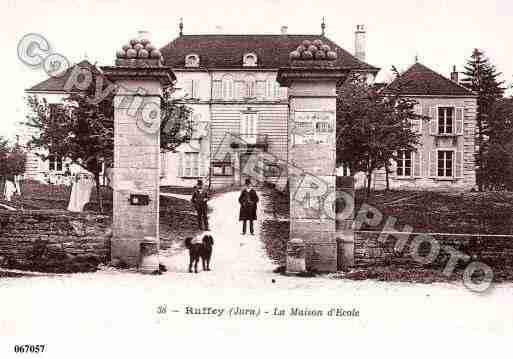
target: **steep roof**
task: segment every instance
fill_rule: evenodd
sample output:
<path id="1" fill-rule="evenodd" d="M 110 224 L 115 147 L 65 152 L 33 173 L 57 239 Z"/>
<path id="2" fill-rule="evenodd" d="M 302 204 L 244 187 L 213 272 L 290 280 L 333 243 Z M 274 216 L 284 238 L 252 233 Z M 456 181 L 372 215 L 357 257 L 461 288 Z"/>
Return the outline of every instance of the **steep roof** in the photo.
<path id="1" fill-rule="evenodd" d="M 100 72 L 96 67 L 87 60 L 84 60 L 68 68 L 67 70 L 60 74 L 55 76 L 51 76 L 47 79 L 37 84 L 26 90 L 26 92 L 31 93 L 63 93 L 65 85 L 76 67 L 83 69 L 87 69 L 95 74 L 99 74 Z M 78 92 L 79 90 L 74 87 L 69 92 Z"/>
<path id="2" fill-rule="evenodd" d="M 424 64 L 416 63 L 408 69 L 385 88 L 382 92 L 391 92 L 401 87 L 401 93 L 406 95 L 453 96 L 476 96 L 473 92 L 427 67 Z"/>
<path id="3" fill-rule="evenodd" d="M 295 35 L 290 34 L 272 35 L 210 35 L 182 35 L 160 49 L 167 65 L 173 68 L 184 68 L 186 55 L 194 53 L 200 56 L 200 67 L 209 68 L 219 68 L 226 69 L 243 68 L 242 64 L 243 56 L 248 53 L 255 53 L 258 58 L 258 68 L 274 69 L 287 66 L 289 62 L 289 54 L 299 46 L 303 40 L 312 40 L 320 39 L 334 51 L 336 51 L 338 56 L 336 65 L 346 69 L 365 70 L 378 73 L 378 68 L 361 61 L 329 39 L 320 35 Z"/>

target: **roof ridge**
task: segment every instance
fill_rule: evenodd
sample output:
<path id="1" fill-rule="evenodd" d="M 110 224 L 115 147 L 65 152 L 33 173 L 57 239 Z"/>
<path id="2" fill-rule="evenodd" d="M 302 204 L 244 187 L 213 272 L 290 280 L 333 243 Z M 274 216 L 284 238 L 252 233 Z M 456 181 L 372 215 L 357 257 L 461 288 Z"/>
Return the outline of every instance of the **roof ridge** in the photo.
<path id="1" fill-rule="evenodd" d="M 467 96 L 475 96 L 476 94 L 472 91 L 460 84 L 451 80 L 451 79 L 434 70 L 422 63 L 417 61 L 404 71 L 384 88 L 383 87 L 382 91 L 386 91 L 388 89 L 392 90 L 401 80 L 401 78 L 405 78 L 408 75 L 422 72 L 427 73 L 442 81 L 448 85 L 455 86 L 460 89 L 465 91 Z M 447 94 L 450 94 L 450 90 L 446 88 Z M 465 96 L 460 93 L 459 96 Z M 411 81 L 415 81 L 413 78 Z M 416 94 L 420 96 L 420 93 Z"/>
<path id="2" fill-rule="evenodd" d="M 418 64 L 422 66 L 436 75 L 449 82 L 452 84 L 456 85 L 472 94 L 476 95 L 475 94 L 474 92 L 462 85 L 457 82 L 456 82 L 440 73 L 434 70 L 419 62 L 415 63 Z M 415 64 L 411 66 L 413 67 Z"/>

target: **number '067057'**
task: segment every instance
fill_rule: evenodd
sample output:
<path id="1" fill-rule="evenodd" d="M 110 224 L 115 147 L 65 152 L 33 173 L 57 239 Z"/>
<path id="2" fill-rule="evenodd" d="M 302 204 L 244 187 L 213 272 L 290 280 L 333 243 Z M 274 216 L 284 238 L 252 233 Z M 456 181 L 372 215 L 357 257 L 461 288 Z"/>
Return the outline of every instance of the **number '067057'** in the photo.
<path id="1" fill-rule="evenodd" d="M 40 345 L 32 345 L 26 344 L 24 345 L 15 345 L 14 348 L 14 352 L 17 353 L 41 353 L 45 351 L 46 347 L 44 344 Z"/>

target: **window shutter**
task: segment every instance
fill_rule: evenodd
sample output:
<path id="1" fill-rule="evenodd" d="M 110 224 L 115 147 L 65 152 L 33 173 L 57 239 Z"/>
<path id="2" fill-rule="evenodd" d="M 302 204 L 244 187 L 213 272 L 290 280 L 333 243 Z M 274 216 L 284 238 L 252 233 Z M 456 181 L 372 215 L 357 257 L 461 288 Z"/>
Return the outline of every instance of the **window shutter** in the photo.
<path id="1" fill-rule="evenodd" d="M 245 96 L 246 98 L 245 90 L 245 86 L 244 82 L 240 81 L 236 81 L 235 84 L 235 98 L 238 99 L 243 99 Z"/>
<path id="2" fill-rule="evenodd" d="M 184 177 L 184 157 L 185 157 L 183 152 L 178 152 L 178 177 Z"/>
<path id="3" fill-rule="evenodd" d="M 458 178 L 463 178 L 463 151 L 456 151 L 455 153 L 456 157 L 455 162 L 455 177 Z"/>
<path id="4" fill-rule="evenodd" d="M 459 135 L 463 135 L 464 115 L 464 109 L 460 107 L 457 107 L 455 110 L 456 114 L 455 119 L 456 117 L 456 134 Z"/>
<path id="5" fill-rule="evenodd" d="M 273 81 L 271 80 L 267 80 L 266 83 L 266 97 L 270 99 L 274 98 L 273 97 Z"/>
<path id="6" fill-rule="evenodd" d="M 421 121 L 418 119 L 411 119 L 410 122 L 411 128 L 414 133 L 420 133 L 420 131 Z"/>
<path id="7" fill-rule="evenodd" d="M 192 98 L 193 96 L 193 80 L 186 80 L 184 81 L 185 87 L 184 85 L 185 90 L 185 94 L 188 98 Z"/>
<path id="8" fill-rule="evenodd" d="M 413 166 L 413 177 L 421 177 L 421 152 L 417 151 L 414 151 L 412 154 Z"/>
<path id="9" fill-rule="evenodd" d="M 222 84 L 222 98 L 226 100 L 229 99 L 233 99 L 234 97 L 234 81 L 230 78 L 232 77 L 228 77 L 223 79 Z"/>
<path id="10" fill-rule="evenodd" d="M 217 80 L 215 80 L 213 81 L 212 90 L 213 98 L 216 99 L 220 99 L 221 97 L 222 89 L 222 85 L 221 81 Z"/>
<path id="11" fill-rule="evenodd" d="M 436 135 L 438 132 L 438 114 L 437 107 L 431 107 L 430 110 L 430 134 L 432 135 Z"/>
<path id="12" fill-rule="evenodd" d="M 279 95 L 281 99 L 287 99 L 287 87 L 279 87 Z"/>
<path id="13" fill-rule="evenodd" d="M 256 88 L 257 94 L 257 98 L 261 99 L 266 97 L 266 82 L 264 81 L 257 81 L 256 85 L 257 89 Z"/>
<path id="14" fill-rule="evenodd" d="M 193 90 L 192 97 L 196 99 L 198 99 L 200 98 L 199 89 L 200 91 L 199 84 L 199 80 L 192 80 L 192 86 Z"/>
<path id="15" fill-rule="evenodd" d="M 396 178 L 397 174 L 397 162 L 394 160 L 392 160 L 391 163 L 389 170 L 390 170 L 389 176 L 393 179 Z M 397 151 L 394 151 L 393 154 L 395 156 L 397 156 Z"/>
<path id="16" fill-rule="evenodd" d="M 431 150 L 429 153 L 429 176 L 432 177 L 436 177 L 437 175 L 437 151 L 435 150 Z"/>

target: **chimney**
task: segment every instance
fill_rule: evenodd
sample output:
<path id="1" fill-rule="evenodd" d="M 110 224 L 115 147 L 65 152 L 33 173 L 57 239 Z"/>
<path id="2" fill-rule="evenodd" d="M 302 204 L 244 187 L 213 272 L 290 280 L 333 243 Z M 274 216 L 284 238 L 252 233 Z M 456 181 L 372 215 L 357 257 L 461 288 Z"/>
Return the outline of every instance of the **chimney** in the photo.
<path id="1" fill-rule="evenodd" d="M 450 76 L 452 81 L 456 83 L 459 83 L 459 74 L 456 70 L 456 66 L 454 64 L 453 69 Z"/>
<path id="2" fill-rule="evenodd" d="M 361 61 L 365 61 L 366 53 L 365 55 L 366 39 L 366 33 L 365 26 L 360 24 L 361 25 L 357 25 L 355 33 L 355 57 Z"/>
<path id="3" fill-rule="evenodd" d="M 288 26 L 281 26 L 281 33 L 282 35 L 286 35 L 287 34 Z"/>

